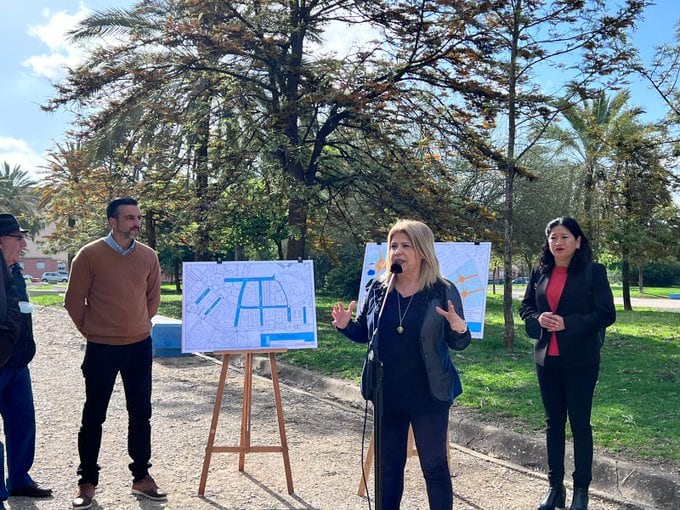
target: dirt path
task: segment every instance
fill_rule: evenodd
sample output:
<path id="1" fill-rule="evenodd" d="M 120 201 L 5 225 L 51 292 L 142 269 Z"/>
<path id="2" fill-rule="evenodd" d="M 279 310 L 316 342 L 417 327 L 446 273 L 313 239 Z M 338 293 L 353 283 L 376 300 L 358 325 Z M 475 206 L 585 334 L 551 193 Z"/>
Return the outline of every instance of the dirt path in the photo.
<path id="1" fill-rule="evenodd" d="M 100 462 L 102 469 L 94 510 L 160 509 L 191 510 L 299 509 L 348 510 L 369 508 L 367 500 L 357 495 L 361 467 L 363 416 L 359 410 L 320 398 L 311 393 L 283 385 L 282 394 L 295 493 L 288 495 L 281 455 L 276 453 L 251 453 L 246 456 L 245 473 L 239 473 L 237 454 L 214 453 L 204 498 L 198 497 L 197 492 L 220 367 L 215 362 L 194 356 L 176 358 L 157 358 L 154 364 L 153 474 L 160 486 L 171 493 L 166 504 L 138 501 L 131 494 L 125 442 L 126 418 L 121 386 L 116 387 L 105 428 Z M 41 307 L 34 315 L 38 354 L 32 365 L 38 427 L 38 445 L 33 475 L 36 480 L 54 488 L 54 498 L 45 501 L 11 498 L 6 508 L 29 510 L 68 510 L 75 489 L 77 460 L 76 439 L 83 397 L 83 385 L 79 367 L 82 358 L 79 336 L 62 310 Z M 456 510 L 533 509 L 546 490 L 545 477 L 454 445 L 452 460 Z M 256 376 L 253 395 L 252 444 L 278 444 L 278 434 L 270 381 Z M 217 435 L 217 444 L 233 446 L 237 442 L 240 424 L 242 375 L 230 368 Z M 426 496 L 417 458 L 408 461 L 403 510 L 427 509 Z M 641 508 L 593 495 L 591 508 L 595 510 L 615 510 Z"/>

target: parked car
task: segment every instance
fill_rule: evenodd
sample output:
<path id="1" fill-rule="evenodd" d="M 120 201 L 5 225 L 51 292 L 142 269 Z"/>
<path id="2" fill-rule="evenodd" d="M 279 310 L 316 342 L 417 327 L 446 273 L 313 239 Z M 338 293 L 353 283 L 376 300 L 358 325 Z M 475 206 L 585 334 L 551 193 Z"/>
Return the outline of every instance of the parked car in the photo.
<path id="1" fill-rule="evenodd" d="M 68 282 L 68 275 L 65 275 L 57 271 L 53 272 L 46 272 L 42 274 L 41 278 L 41 282 L 54 283 Z"/>
<path id="2" fill-rule="evenodd" d="M 530 277 L 518 277 L 512 281 L 512 284 L 521 284 L 525 285 L 529 283 L 530 279 Z"/>
<path id="3" fill-rule="evenodd" d="M 31 282 L 33 281 L 33 277 L 31 275 L 27 274 L 23 274 L 23 277 L 26 282 Z"/>

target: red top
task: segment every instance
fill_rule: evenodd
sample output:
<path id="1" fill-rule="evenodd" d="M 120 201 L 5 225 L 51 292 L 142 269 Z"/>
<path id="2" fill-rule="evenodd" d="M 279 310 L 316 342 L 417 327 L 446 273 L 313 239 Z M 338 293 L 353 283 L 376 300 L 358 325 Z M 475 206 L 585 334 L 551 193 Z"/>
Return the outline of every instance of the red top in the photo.
<path id="1" fill-rule="evenodd" d="M 552 313 L 556 312 L 567 278 L 567 268 L 557 266 L 553 268 L 546 290 L 546 297 Z M 557 333 L 553 331 L 548 346 L 547 355 L 552 356 L 559 356 L 559 349 L 557 341 Z"/>

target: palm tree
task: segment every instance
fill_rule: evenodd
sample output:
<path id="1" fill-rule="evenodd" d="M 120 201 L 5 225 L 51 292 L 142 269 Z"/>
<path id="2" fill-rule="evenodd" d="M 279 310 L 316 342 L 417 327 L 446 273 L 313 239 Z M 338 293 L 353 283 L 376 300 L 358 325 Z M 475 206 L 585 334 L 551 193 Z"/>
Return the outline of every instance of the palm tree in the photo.
<path id="1" fill-rule="evenodd" d="M 606 161 L 611 152 L 612 132 L 617 123 L 625 119 L 633 119 L 643 113 L 641 108 L 626 108 L 631 95 L 628 90 L 623 90 L 610 99 L 604 90 L 594 99 L 588 99 L 584 94 L 580 93 L 581 104 L 575 104 L 563 99 L 557 103 L 568 125 L 564 127 L 554 124 L 544 133 L 547 139 L 559 142 L 559 148 L 575 151 L 582 164 L 583 194 L 583 229 L 588 233 L 595 253 L 599 244 L 599 234 L 598 229 L 601 207 L 598 189 L 606 180 Z"/>
<path id="2" fill-rule="evenodd" d="M 36 217 L 38 207 L 38 196 L 36 186 L 36 182 L 31 179 L 26 171 L 21 170 L 20 165 L 15 165 L 11 168 L 9 163 L 4 161 L 0 173 L 0 211 L 4 212 L 8 212 L 16 216 L 22 224 L 30 231 L 31 235 L 35 234 L 39 231 L 41 226 Z"/>

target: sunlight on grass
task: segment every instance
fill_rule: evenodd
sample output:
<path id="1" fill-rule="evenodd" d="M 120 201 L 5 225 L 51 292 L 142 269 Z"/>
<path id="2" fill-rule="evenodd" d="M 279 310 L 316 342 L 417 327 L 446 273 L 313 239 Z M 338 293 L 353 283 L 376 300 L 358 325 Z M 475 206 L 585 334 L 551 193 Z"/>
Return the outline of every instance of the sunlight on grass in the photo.
<path id="1" fill-rule="evenodd" d="M 602 356 L 600 376 L 596 390 L 592 421 L 596 446 L 612 453 L 622 453 L 648 459 L 664 459 L 680 463 L 680 313 L 668 311 L 640 310 L 629 312 L 617 308 L 617 322 L 608 329 Z M 501 294 L 488 293 L 484 340 L 475 340 L 464 352 L 452 352 L 452 358 L 460 372 L 464 391 L 455 404 L 477 410 L 481 419 L 496 423 L 500 420 L 516 431 L 541 433 L 544 426 L 544 413 L 536 380 L 531 341 L 525 335 L 522 321 L 515 315 L 515 349 L 509 352 L 503 348 L 504 323 Z M 350 342 L 331 326 L 331 308 L 336 299 L 328 296 L 317 296 L 318 349 L 292 350 L 281 355 L 282 360 L 326 375 L 349 380 L 358 383 L 367 346 Z M 159 314 L 181 319 L 181 297 L 172 285 L 163 285 Z M 64 295 L 44 295 L 30 299 L 34 303 L 49 306 L 62 306 Z M 646 289 L 650 294 L 667 295 L 670 289 Z"/>

